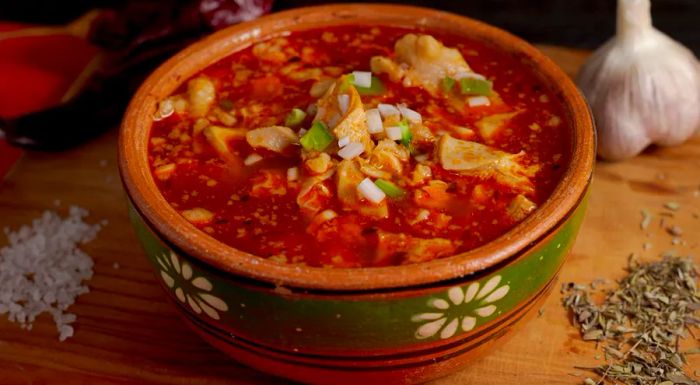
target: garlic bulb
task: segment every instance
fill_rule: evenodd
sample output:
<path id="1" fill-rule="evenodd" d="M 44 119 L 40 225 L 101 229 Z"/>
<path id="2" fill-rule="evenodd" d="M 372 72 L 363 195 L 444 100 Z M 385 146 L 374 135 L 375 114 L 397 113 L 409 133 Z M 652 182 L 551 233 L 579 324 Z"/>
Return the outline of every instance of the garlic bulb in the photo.
<path id="1" fill-rule="evenodd" d="M 666 146 L 678 145 L 688 139 L 700 125 L 700 65 L 692 52 L 653 27 L 651 19 L 650 0 L 618 0 L 617 34 L 594 53 L 581 70 L 577 79 L 577 83 L 587 98 L 595 118 L 598 131 L 598 155 L 609 160 L 619 160 L 635 156 L 651 144 Z"/>

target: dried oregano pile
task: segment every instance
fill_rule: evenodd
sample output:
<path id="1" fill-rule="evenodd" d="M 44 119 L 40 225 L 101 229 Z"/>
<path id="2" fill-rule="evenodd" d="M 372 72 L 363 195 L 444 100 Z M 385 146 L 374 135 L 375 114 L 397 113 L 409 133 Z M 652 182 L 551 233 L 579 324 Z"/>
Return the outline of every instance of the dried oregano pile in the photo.
<path id="1" fill-rule="evenodd" d="M 679 351 L 679 339 L 687 337 L 690 327 L 700 325 L 700 319 L 695 314 L 700 308 L 700 297 L 695 282 L 697 272 L 689 258 L 666 256 L 661 261 L 641 264 L 631 257 L 628 266 L 628 275 L 620 281 L 617 289 L 605 291 L 606 297 L 602 304 L 595 304 L 590 297 L 593 290 L 586 286 L 570 284 L 565 286 L 566 296 L 563 304 L 573 312 L 573 322 L 580 327 L 584 339 L 599 341 L 604 344 L 606 364 L 591 369 L 605 378 L 635 385 L 698 384 L 683 372 L 686 352 Z"/>
<path id="2" fill-rule="evenodd" d="M 572 322 L 579 327 L 584 340 L 595 341 L 603 347 L 606 363 L 597 367 L 577 367 L 593 371 L 601 376 L 598 381 L 588 378 L 583 383 L 589 385 L 601 384 L 608 380 L 614 383 L 623 383 L 631 385 L 653 385 L 700 384 L 690 376 L 698 377 L 700 371 L 687 367 L 687 354 L 700 354 L 700 347 L 684 351 L 680 347 L 680 340 L 689 337 L 699 342 L 700 335 L 693 334 L 693 329 L 699 327 L 700 294 L 696 283 L 698 272 L 691 258 L 675 256 L 672 252 L 665 252 L 660 261 L 640 263 L 633 254 L 629 258 L 626 277 L 618 281 L 616 288 L 600 290 L 599 285 L 605 282 L 598 280 L 589 285 L 565 284 L 562 288 L 564 305 L 572 315 Z M 644 231 L 649 225 L 649 216 L 644 214 L 641 226 Z M 594 302 L 590 297 L 603 294 L 603 303 Z M 674 211 L 678 208 L 666 205 L 667 209 Z"/>

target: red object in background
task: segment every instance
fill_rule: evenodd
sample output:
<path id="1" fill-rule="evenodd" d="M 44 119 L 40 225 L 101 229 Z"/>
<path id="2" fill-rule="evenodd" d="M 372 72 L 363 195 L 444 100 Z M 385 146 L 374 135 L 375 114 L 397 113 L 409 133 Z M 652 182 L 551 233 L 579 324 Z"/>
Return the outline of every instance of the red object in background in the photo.
<path id="1" fill-rule="evenodd" d="M 156 66 L 183 46 L 209 31 L 259 16 L 270 10 L 273 0 L 194 0 L 165 2 L 158 0 L 126 0 L 115 8 L 87 10 L 83 15 L 67 24 L 58 26 L 30 26 L 0 21 L 0 129 L 4 130 L 7 142 L 20 147 L 41 150 L 62 150 L 79 144 L 116 126 L 130 97 L 139 84 Z"/>
<path id="2" fill-rule="evenodd" d="M 0 117 L 12 118 L 58 104 L 70 86 L 94 56 L 98 53 L 98 49 L 82 38 L 65 34 L 34 35 L 15 37 L 6 34 L 11 31 L 17 31 L 31 26 L 0 22 Z"/>
<path id="3" fill-rule="evenodd" d="M 13 23 L 0 23 L 0 118 L 11 118 L 43 109 L 58 104 L 73 82 L 98 52 L 96 48 L 80 37 L 65 34 L 31 35 L 14 37 L 12 33 L 32 26 Z M 7 144 L 4 139 L 0 139 L 0 180 L 4 177 L 17 160 L 21 157 L 22 151 Z"/>
<path id="4" fill-rule="evenodd" d="M 0 112 L 0 129 L 4 130 L 7 141 L 16 146 L 47 151 L 58 151 L 78 145 L 116 126 L 132 94 L 141 82 L 153 69 L 184 46 L 204 34 L 237 22 L 252 19 L 269 11 L 273 0 L 195 0 L 173 1 L 151 0 L 125 0 L 110 8 L 86 10 L 82 16 L 65 25 L 57 26 L 20 27 L 18 31 L 0 32 L 0 42 L 5 42 L 3 49 L 10 50 L 13 60 L 8 60 L 11 74 L 0 79 L 0 89 L 4 82 L 9 93 L 3 93 L 4 101 L 11 101 L 12 105 Z M 9 38 L 17 39 L 18 34 L 24 35 L 19 42 L 8 44 Z M 39 86 L 42 93 L 28 89 Z M 6 29 L 19 27 L 5 24 Z M 64 81 L 75 79 L 69 86 Z M 57 97 L 60 103 L 51 105 Z M 11 119 L 2 115 L 14 115 Z M 21 113 L 26 110 L 34 112 Z"/>

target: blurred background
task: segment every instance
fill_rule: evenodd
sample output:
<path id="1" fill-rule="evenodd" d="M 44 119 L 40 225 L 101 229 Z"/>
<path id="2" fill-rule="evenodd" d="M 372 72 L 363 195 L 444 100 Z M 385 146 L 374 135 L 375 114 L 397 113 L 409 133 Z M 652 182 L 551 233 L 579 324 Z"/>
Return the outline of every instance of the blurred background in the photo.
<path id="1" fill-rule="evenodd" d="M 266 13 L 300 6 L 323 4 L 328 2 L 309 0 L 69 0 L 0 0 L 0 146 L 4 140 L 13 146 L 42 150 L 60 150 L 77 145 L 117 125 L 129 99 L 142 80 L 159 64 L 196 39 L 226 26 L 258 17 Z M 478 0 L 458 1 L 402 0 L 386 2 L 407 3 L 445 10 L 479 19 L 503 28 L 532 42 L 590 49 L 597 47 L 614 34 L 616 0 Z M 654 25 L 692 49 L 700 57 L 700 0 L 652 0 Z M 65 130 L 49 129 L 58 125 Z"/>
<path id="2" fill-rule="evenodd" d="M 612 0 L 541 0 L 533 1 L 511 0 L 417 0 L 385 1 L 391 3 L 409 3 L 458 13 L 486 21 L 515 33 L 530 41 L 588 48 L 596 47 L 613 33 L 616 2 Z M 64 23 L 77 17 L 90 8 L 99 7 L 117 7 L 126 2 L 117 0 L 73 0 L 66 1 L 44 0 L 3 0 L 0 5 L 0 19 L 39 23 Z M 700 0 L 652 0 L 654 22 L 657 27 L 693 49 L 697 56 L 700 52 Z M 301 0 L 276 0 L 273 6 L 273 11 L 306 5 L 329 3 L 327 1 Z M 162 3 L 186 3 L 187 1 L 167 0 L 154 1 Z M 147 0 L 140 3 L 155 2 Z"/>

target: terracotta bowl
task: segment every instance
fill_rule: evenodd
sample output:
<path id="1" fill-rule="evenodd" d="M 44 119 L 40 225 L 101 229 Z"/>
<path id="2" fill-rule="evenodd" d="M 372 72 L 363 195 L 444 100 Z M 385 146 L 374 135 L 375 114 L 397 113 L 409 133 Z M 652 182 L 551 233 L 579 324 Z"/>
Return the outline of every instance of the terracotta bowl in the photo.
<path id="1" fill-rule="evenodd" d="M 121 174 L 132 205 L 131 216 L 139 237 L 164 289 L 191 325 L 204 339 L 242 363 L 263 371 L 302 382 L 344 384 L 371 383 L 400 384 L 421 382 L 448 374 L 465 365 L 522 324 L 521 320 L 546 297 L 578 231 L 586 206 L 586 195 L 593 167 L 595 142 L 593 124 L 585 102 L 568 77 L 550 60 L 527 43 L 503 31 L 467 18 L 423 8 L 387 5 L 330 5 L 283 12 L 225 29 L 185 49 L 155 71 L 135 95 L 124 118 L 119 144 Z M 420 26 L 429 31 L 444 31 L 486 42 L 523 60 L 563 101 L 571 132 L 571 161 L 553 195 L 532 215 L 500 238 L 469 252 L 421 264 L 381 268 L 341 269 L 302 267 L 273 262 L 231 248 L 195 228 L 171 208 L 159 192 L 150 174 L 147 156 L 148 136 L 157 102 L 174 92 L 182 83 L 202 69 L 251 44 L 290 31 L 356 23 L 381 25 Z"/>

